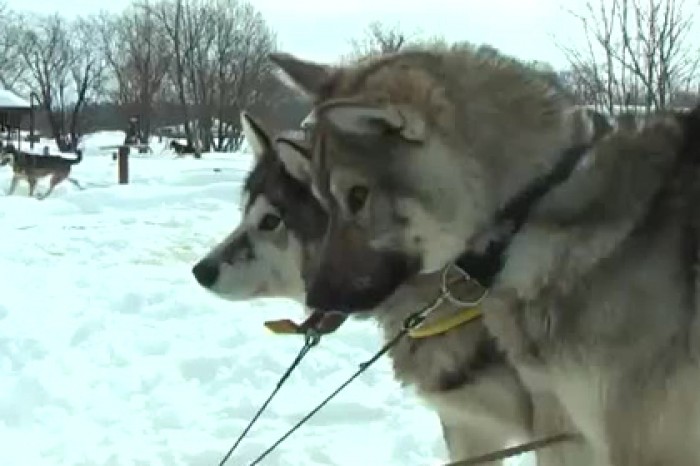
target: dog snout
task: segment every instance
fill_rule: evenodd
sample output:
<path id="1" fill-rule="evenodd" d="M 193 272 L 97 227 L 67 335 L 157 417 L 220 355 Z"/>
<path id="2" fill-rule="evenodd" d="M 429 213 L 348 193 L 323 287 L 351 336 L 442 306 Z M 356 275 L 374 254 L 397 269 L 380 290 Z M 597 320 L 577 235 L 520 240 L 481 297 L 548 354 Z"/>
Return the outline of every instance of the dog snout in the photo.
<path id="1" fill-rule="evenodd" d="M 219 274 L 219 263 L 211 259 L 202 259 L 192 268 L 192 272 L 195 278 L 200 285 L 206 288 L 209 288 L 214 285 L 218 278 Z"/>
<path id="2" fill-rule="evenodd" d="M 306 300 L 306 307 L 314 311 L 323 312 L 332 312 L 330 311 L 342 312 L 338 307 L 338 302 L 337 289 L 331 284 L 326 281 L 328 280 L 318 279 L 315 280 L 307 291 Z"/>
<path id="3" fill-rule="evenodd" d="M 321 312 L 334 311 L 348 313 L 368 311 L 374 308 L 391 295 L 404 281 L 417 272 L 416 263 L 412 258 L 396 252 L 376 250 L 369 245 L 366 233 L 353 225 L 340 223 L 332 225 L 322 248 L 319 262 L 308 287 L 306 297 L 306 306 Z"/>

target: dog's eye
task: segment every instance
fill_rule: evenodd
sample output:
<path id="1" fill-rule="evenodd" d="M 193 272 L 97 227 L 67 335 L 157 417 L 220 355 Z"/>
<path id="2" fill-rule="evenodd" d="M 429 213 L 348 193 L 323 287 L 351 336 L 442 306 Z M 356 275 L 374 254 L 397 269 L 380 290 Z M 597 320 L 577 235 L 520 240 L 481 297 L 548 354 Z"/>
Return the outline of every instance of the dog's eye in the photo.
<path id="1" fill-rule="evenodd" d="M 281 221 L 280 217 L 276 215 L 267 213 L 261 220 L 259 224 L 258 228 L 263 231 L 272 231 L 276 229 L 280 225 Z"/>
<path id="2" fill-rule="evenodd" d="M 351 213 L 355 214 L 361 210 L 364 206 L 367 200 L 369 193 L 369 189 L 363 186 L 356 185 L 351 188 L 348 193 L 347 198 L 347 206 Z"/>

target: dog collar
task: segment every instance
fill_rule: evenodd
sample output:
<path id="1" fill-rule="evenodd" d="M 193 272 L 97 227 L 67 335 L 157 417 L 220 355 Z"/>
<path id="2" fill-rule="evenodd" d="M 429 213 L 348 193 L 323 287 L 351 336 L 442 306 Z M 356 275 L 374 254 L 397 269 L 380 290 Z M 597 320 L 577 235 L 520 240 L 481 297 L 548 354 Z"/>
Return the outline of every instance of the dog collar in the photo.
<path id="1" fill-rule="evenodd" d="M 421 339 L 443 334 L 465 324 L 482 317 L 482 311 L 477 307 L 463 309 L 458 313 L 432 323 L 423 325 L 409 330 L 408 335 L 414 339 Z"/>

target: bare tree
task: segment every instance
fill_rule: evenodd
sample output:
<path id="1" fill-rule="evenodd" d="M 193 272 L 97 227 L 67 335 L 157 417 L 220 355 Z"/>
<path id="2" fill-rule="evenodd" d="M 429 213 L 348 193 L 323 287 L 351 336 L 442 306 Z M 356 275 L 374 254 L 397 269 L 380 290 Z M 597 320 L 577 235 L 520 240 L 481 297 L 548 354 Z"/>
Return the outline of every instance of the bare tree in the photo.
<path id="1" fill-rule="evenodd" d="M 17 15 L 9 9 L 4 2 L 0 2 L 0 22 L 3 26 L 0 30 L 0 62 L 2 62 L 0 69 L 0 85 L 7 89 L 15 91 L 17 85 L 21 80 L 25 71 L 22 61 L 20 60 L 18 47 L 21 39 L 21 30 L 17 23 Z"/>
<path id="2" fill-rule="evenodd" d="M 260 113 L 273 108 L 276 99 L 272 65 L 268 58 L 269 53 L 275 50 L 275 37 L 260 14 L 250 4 L 224 0 L 219 3 L 217 35 L 212 66 L 216 99 L 212 106 L 216 113 L 216 150 L 231 149 L 240 143 L 239 113 L 243 108 L 254 108 Z"/>
<path id="3" fill-rule="evenodd" d="M 52 134 L 60 150 L 70 150 L 75 148 L 78 142 L 81 112 L 86 103 L 99 97 L 104 68 L 104 62 L 99 48 L 94 39 L 96 33 L 93 20 L 80 19 L 70 22 L 58 14 L 25 17 L 23 21 L 23 29 L 18 46 L 18 54 L 27 70 L 22 83 L 29 91 L 37 94 L 40 106 L 47 112 Z"/>
<path id="4" fill-rule="evenodd" d="M 216 17 L 214 23 L 216 32 L 212 58 L 214 62 L 213 76 L 215 85 L 215 89 L 212 95 L 216 98 L 212 103 L 212 110 L 215 115 L 216 137 L 215 145 L 218 150 L 222 150 L 227 133 L 232 131 L 231 124 L 234 120 L 236 112 L 233 105 L 240 92 L 240 83 L 245 80 L 245 71 L 241 70 L 240 51 L 245 42 L 251 39 L 245 36 L 244 28 L 240 28 L 236 21 L 230 17 L 235 15 L 235 8 L 228 11 L 224 10 L 222 15 Z M 246 57 L 242 57 L 244 62 Z"/>
<path id="5" fill-rule="evenodd" d="M 557 74 L 562 85 L 571 95 L 574 103 L 582 105 L 598 103 L 597 107 L 603 107 L 599 99 L 601 92 L 595 77 L 595 72 L 591 67 L 584 64 L 578 64 L 569 69 Z"/>
<path id="6" fill-rule="evenodd" d="M 241 109 L 251 105 L 264 96 L 258 91 L 261 84 L 272 71 L 266 55 L 274 49 L 275 38 L 261 16 L 250 4 L 236 0 L 218 0 L 214 2 L 197 0 L 164 0 L 153 8 L 174 53 L 170 69 L 170 81 L 174 92 L 183 110 L 185 134 L 189 143 L 199 150 L 221 150 L 236 144 L 239 139 L 238 114 Z"/>
<path id="7" fill-rule="evenodd" d="M 111 71 L 116 89 L 113 100 L 129 112 L 136 112 L 140 119 L 142 134 L 141 144 L 147 142 L 151 132 L 155 102 L 163 87 L 164 81 L 170 68 L 173 54 L 166 37 L 147 1 L 132 6 L 119 16 L 101 16 L 100 21 L 100 35 L 105 58 Z"/>
<path id="8" fill-rule="evenodd" d="M 187 44 L 184 29 L 185 22 L 183 18 L 187 14 L 185 0 L 165 0 L 152 7 L 146 4 L 146 8 L 152 11 L 158 19 L 160 25 L 169 41 L 169 46 L 173 53 L 169 74 L 172 86 L 179 102 L 183 119 L 183 125 L 188 144 L 193 145 L 194 140 L 190 117 L 190 100 L 187 95 L 186 78 L 186 60 L 191 51 L 191 47 Z"/>
<path id="9" fill-rule="evenodd" d="M 683 0 L 595 0 L 587 1 L 583 12 L 572 12 L 582 25 L 586 40 L 586 49 L 563 47 L 571 66 L 570 81 L 575 81 L 579 96 L 583 96 L 598 109 L 613 115 L 620 111 L 628 111 L 634 106 L 642 106 L 646 112 L 666 108 L 673 100 L 673 94 L 682 87 L 697 81 L 700 61 L 700 50 L 696 44 L 690 43 L 688 35 L 693 25 L 693 8 Z"/>
<path id="10" fill-rule="evenodd" d="M 378 21 L 373 21 L 367 27 L 362 38 L 351 40 L 352 52 L 348 58 L 352 59 L 356 58 L 367 57 L 380 54 L 395 52 L 399 50 L 406 45 L 407 39 L 406 35 L 397 26 L 390 26 Z"/>
<path id="11" fill-rule="evenodd" d="M 185 14 L 183 18 L 186 45 L 188 53 L 185 54 L 185 81 L 188 87 L 189 97 L 194 109 L 194 121 L 196 125 L 196 146 L 201 148 L 205 151 L 209 151 L 211 147 L 211 114 L 213 109 L 214 81 L 215 76 L 211 71 L 211 53 L 218 34 L 217 28 L 208 27 L 214 23 L 219 12 L 216 4 L 199 1 L 191 1 L 186 4 Z"/>
<path id="12" fill-rule="evenodd" d="M 238 113 L 243 109 L 252 109 L 264 120 L 268 114 L 274 120 L 280 108 L 290 115 L 304 111 L 304 103 L 290 98 L 290 92 L 273 77 L 274 68 L 267 57 L 275 48 L 276 38 L 260 13 L 247 0 L 134 0 L 125 12 L 118 15 L 103 13 L 97 17 L 69 20 L 60 15 L 15 15 L 0 1 L 0 60 L 0 85 L 25 93 L 35 93 L 53 137 L 62 150 L 69 150 L 77 144 L 80 132 L 87 125 L 120 125 L 120 114 L 140 117 L 142 143 L 148 139 L 156 119 L 183 125 L 188 144 L 194 146 L 198 155 L 207 150 L 226 150 L 236 148 L 242 139 Z M 388 43 L 395 39 L 378 33 L 377 38 Z"/>
<path id="13" fill-rule="evenodd" d="M 643 5 L 640 0 L 620 0 L 622 4 L 619 19 L 624 48 L 631 60 L 622 63 L 641 83 L 646 92 L 644 105 L 657 109 L 666 107 L 676 87 L 690 79 L 696 79 L 700 60 L 700 46 L 688 47 L 688 32 L 692 29 L 693 16 L 689 6 L 682 0 L 651 0 L 648 5 Z"/>
<path id="14" fill-rule="evenodd" d="M 95 17 L 77 18 L 70 26 L 71 56 L 69 71 L 72 81 L 69 87 L 74 94 L 72 99 L 66 101 L 67 105 L 62 109 L 62 114 L 70 109 L 70 114 L 66 121 L 68 125 L 68 133 L 70 137 L 70 148 L 75 148 L 79 142 L 82 112 L 87 103 L 102 100 L 105 78 L 106 62 L 100 43 L 94 39 L 99 37 L 99 23 Z"/>
<path id="15" fill-rule="evenodd" d="M 29 89 L 37 94 L 40 100 L 40 104 L 48 114 L 52 134 L 59 148 L 65 149 L 65 141 L 63 137 L 65 131 L 64 116 L 65 100 L 67 96 L 70 77 L 70 70 L 72 59 L 70 38 L 66 20 L 57 15 L 43 17 L 32 16 L 24 19 L 25 29 L 20 40 L 19 53 L 28 71 L 25 83 Z"/>
<path id="16" fill-rule="evenodd" d="M 578 95 L 592 100 L 586 103 L 593 104 L 597 110 L 607 112 L 611 115 L 615 113 L 615 108 L 627 100 L 620 100 L 626 93 L 624 89 L 625 84 L 616 67 L 615 49 L 614 34 L 616 30 L 615 17 L 619 8 L 618 0 L 605 1 L 600 0 L 598 4 L 587 2 L 584 13 L 571 12 L 580 22 L 583 28 L 586 41 L 584 50 L 564 47 L 571 66 L 569 81 L 575 83 Z M 622 54 L 622 60 L 626 61 L 626 53 Z"/>

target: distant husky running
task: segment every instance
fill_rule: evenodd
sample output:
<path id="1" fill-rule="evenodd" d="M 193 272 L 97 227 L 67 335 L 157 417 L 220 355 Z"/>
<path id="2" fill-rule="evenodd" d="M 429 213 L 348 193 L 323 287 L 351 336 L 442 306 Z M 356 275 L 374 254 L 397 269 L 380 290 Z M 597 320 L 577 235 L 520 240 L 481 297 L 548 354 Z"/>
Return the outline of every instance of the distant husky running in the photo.
<path id="1" fill-rule="evenodd" d="M 623 466 L 700 465 L 700 412 L 698 350 L 698 234 L 700 107 L 690 114 L 660 114 L 635 130 L 620 126 L 586 150 L 594 138 L 591 119 L 535 74 L 498 57 L 481 58 L 469 50 L 436 47 L 402 52 L 339 68 L 308 62 L 281 53 L 271 57 L 297 86 L 315 99 L 312 176 L 315 190 L 330 210 L 330 224 L 318 267 L 307 289 L 307 305 L 320 310 L 362 311 L 376 307 L 411 277 L 439 270 L 455 260 L 491 290 L 483 305 L 487 324 L 532 392 L 553 392 L 596 452 L 591 464 Z"/>
<path id="2" fill-rule="evenodd" d="M 256 162 L 244 186 L 243 217 L 238 227 L 193 267 L 193 273 L 199 284 L 223 298 L 236 301 L 264 296 L 289 298 L 304 302 L 306 276 L 316 257 L 327 226 L 327 215 L 311 191 L 308 166 L 310 155 L 304 141 L 279 135 L 275 145 L 260 125 L 243 113 L 242 122 L 246 139 L 255 153 Z M 396 378 L 402 383 L 416 387 L 420 396 L 437 411 L 451 460 L 456 460 L 501 449 L 511 442 L 528 439 L 535 424 L 538 437 L 559 433 L 571 427 L 562 412 L 549 400 L 536 403 L 540 407 L 533 415 L 533 401 L 481 322 L 477 320 L 429 338 L 404 340 L 390 351 Z M 388 340 L 396 334 L 409 314 L 433 300 L 440 283 L 440 274 L 417 277 L 402 287 L 371 315 L 380 323 Z M 572 446 L 549 448 L 541 457 L 550 459 L 537 464 L 590 466 L 587 459 L 574 461 Z M 436 310 L 428 323 L 454 315 L 459 310 L 449 303 Z"/>
<path id="3" fill-rule="evenodd" d="M 170 148 L 174 150 L 179 157 L 186 154 L 193 154 L 197 151 L 194 146 L 190 144 L 183 144 L 174 140 L 170 142 Z"/>
<path id="4" fill-rule="evenodd" d="M 26 179 L 29 185 L 29 196 L 33 196 L 38 180 L 50 175 L 50 186 L 46 193 L 35 196 L 39 199 L 43 199 L 49 196 L 57 185 L 66 179 L 81 189 L 83 189 L 76 181 L 69 177 L 72 166 L 82 162 L 82 150 L 76 150 L 77 157 L 73 159 L 64 158 L 59 156 L 37 155 L 18 150 L 12 145 L 7 145 L 0 155 L 0 166 L 11 165 L 13 170 L 13 177 L 9 188 L 8 195 L 12 195 L 21 179 Z"/>

